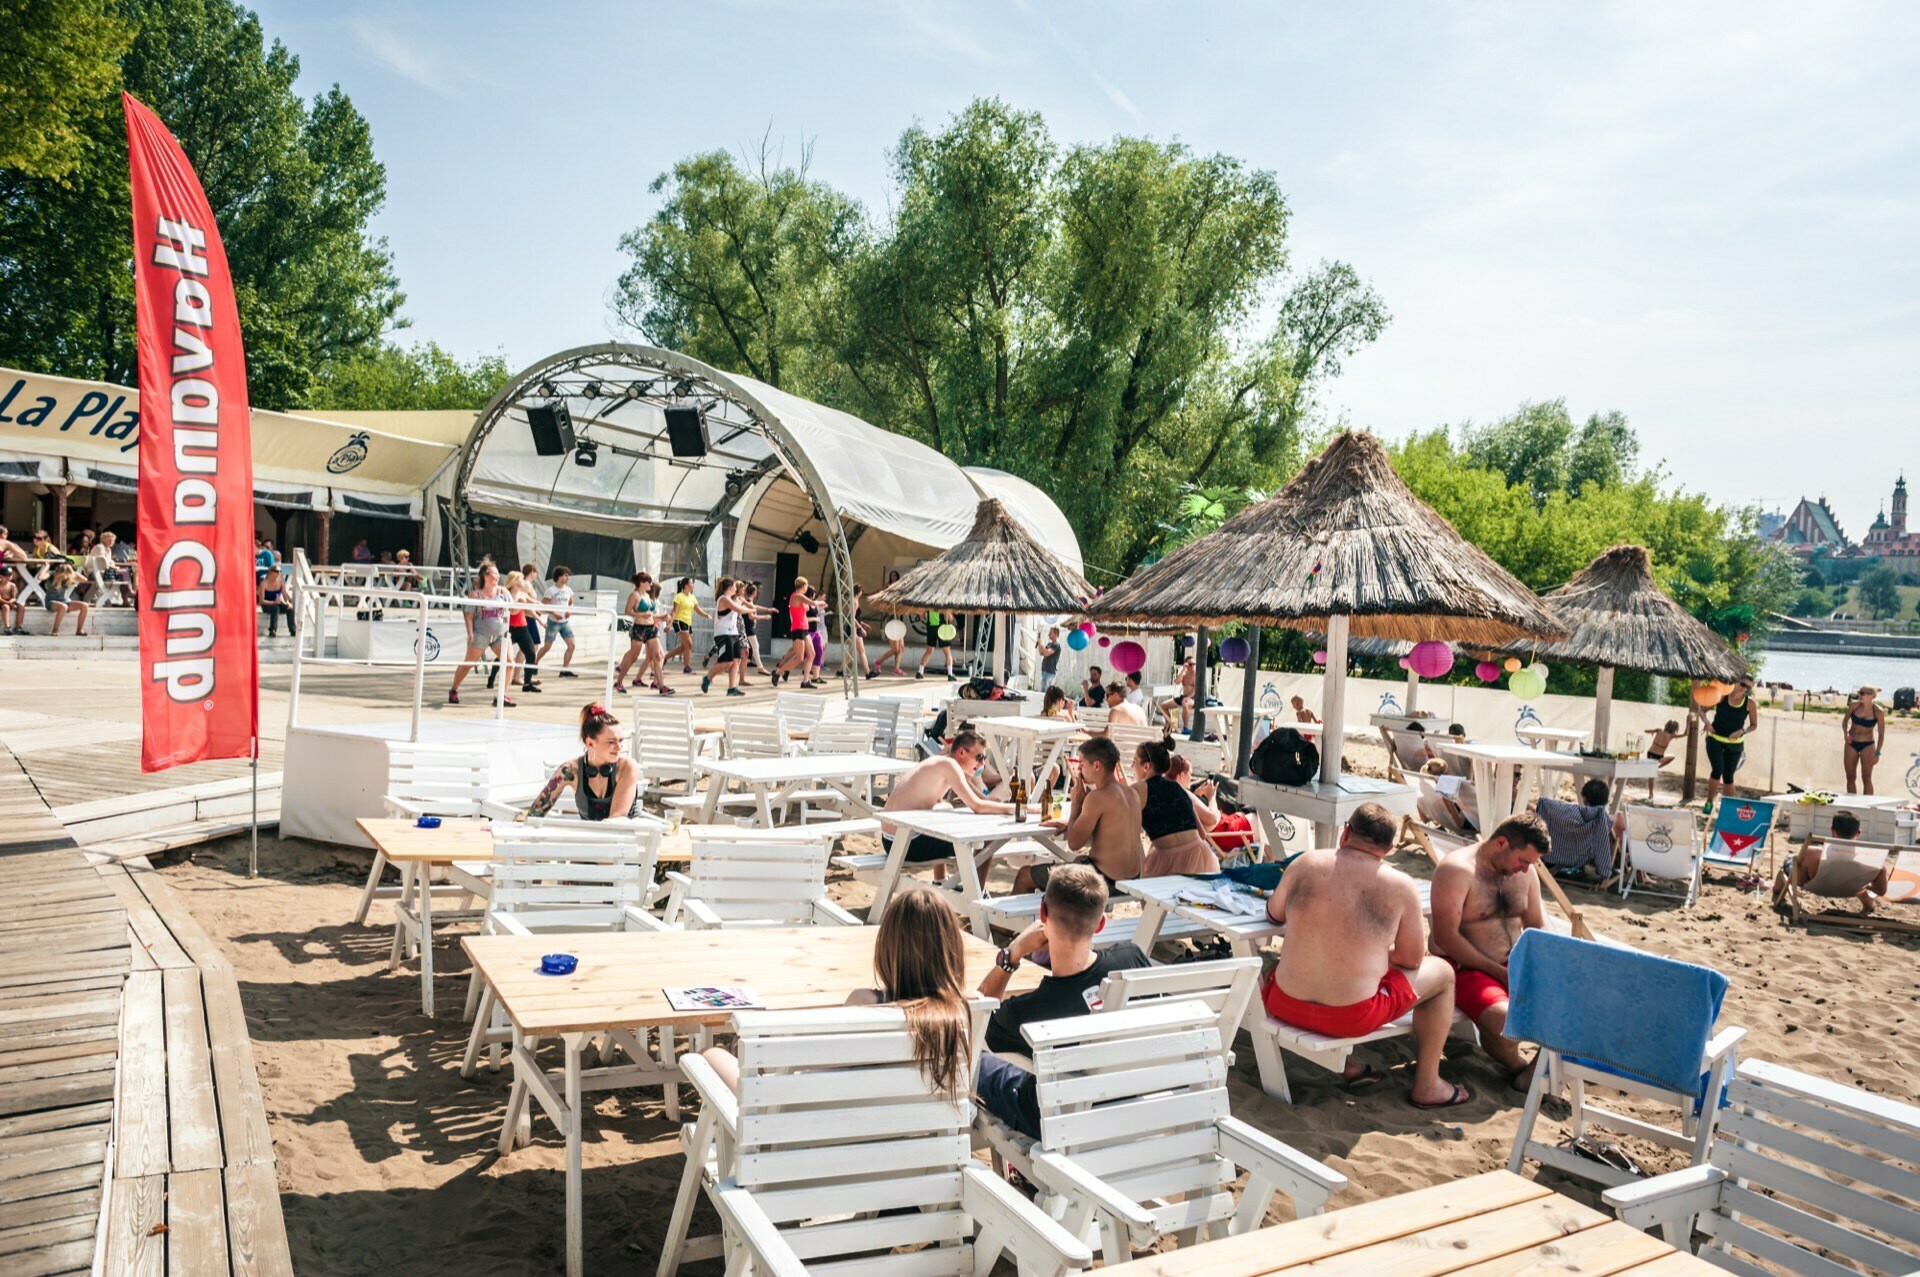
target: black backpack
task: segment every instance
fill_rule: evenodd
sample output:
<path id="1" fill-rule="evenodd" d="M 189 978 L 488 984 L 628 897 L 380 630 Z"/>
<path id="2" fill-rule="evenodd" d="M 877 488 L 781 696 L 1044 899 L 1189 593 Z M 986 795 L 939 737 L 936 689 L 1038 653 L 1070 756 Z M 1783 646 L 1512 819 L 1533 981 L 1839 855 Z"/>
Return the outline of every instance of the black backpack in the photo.
<path id="1" fill-rule="evenodd" d="M 1270 732 L 1254 750 L 1249 761 L 1249 770 L 1253 777 L 1267 783 L 1292 786 L 1306 784 L 1317 775 L 1320 762 L 1319 752 L 1313 743 L 1292 727 L 1279 727 Z"/>

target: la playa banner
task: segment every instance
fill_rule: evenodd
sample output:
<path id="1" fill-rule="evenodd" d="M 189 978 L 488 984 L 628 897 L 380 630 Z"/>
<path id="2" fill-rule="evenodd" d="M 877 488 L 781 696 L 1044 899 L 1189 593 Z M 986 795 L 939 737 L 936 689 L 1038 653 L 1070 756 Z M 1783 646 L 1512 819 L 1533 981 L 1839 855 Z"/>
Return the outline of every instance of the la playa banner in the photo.
<path id="1" fill-rule="evenodd" d="M 251 757 L 257 735 L 258 674 L 252 562 L 253 497 L 250 431 L 243 350 L 229 269 L 207 199 L 180 145 L 150 109 L 123 93 L 131 170 L 139 384 L 137 541 L 142 607 L 139 624 L 142 683 L 142 769 L 149 772 L 206 759 Z"/>

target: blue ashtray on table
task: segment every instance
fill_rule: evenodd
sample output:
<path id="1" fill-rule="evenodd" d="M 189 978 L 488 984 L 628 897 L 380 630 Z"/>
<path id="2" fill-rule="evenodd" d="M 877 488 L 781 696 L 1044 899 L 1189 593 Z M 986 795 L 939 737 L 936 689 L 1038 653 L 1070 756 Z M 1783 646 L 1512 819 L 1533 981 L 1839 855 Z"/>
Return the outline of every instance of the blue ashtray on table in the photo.
<path id="1" fill-rule="evenodd" d="M 544 955 L 541 960 L 540 973 L 547 975 L 564 975 L 572 973 L 577 968 L 577 959 L 574 955 L 561 953 Z"/>
<path id="2" fill-rule="evenodd" d="M 441 817 L 429 815 L 420 815 L 416 821 L 416 827 L 423 829 L 437 829 L 442 825 Z"/>

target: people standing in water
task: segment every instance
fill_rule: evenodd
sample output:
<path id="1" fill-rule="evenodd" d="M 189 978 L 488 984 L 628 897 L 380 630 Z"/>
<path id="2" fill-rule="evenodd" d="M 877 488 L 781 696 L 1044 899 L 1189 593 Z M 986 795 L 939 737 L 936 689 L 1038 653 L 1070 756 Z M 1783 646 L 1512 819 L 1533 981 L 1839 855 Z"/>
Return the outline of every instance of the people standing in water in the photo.
<path id="1" fill-rule="evenodd" d="M 625 734 L 613 714 L 596 702 L 582 709 L 580 732 L 584 753 L 578 758 L 561 763 L 525 813 L 528 818 L 547 817 L 563 793 L 572 789 L 577 814 L 584 821 L 596 822 L 642 815 L 640 767 L 624 753 Z"/>
<path id="2" fill-rule="evenodd" d="M 958 632 L 959 620 L 953 615 L 929 610 L 925 618 L 928 633 L 927 644 L 917 668 L 915 678 L 924 679 L 926 666 L 936 651 L 943 657 L 947 678 L 950 682 L 954 676 L 950 639 L 942 634 L 943 627 L 950 627 L 951 631 Z"/>
<path id="3" fill-rule="evenodd" d="M 668 654 L 669 661 L 677 657 L 681 660 L 684 674 L 690 675 L 694 672 L 692 666 L 694 651 L 692 634 L 695 615 L 713 617 L 698 602 L 692 577 L 679 580 L 672 602 L 672 630 L 677 639 L 676 646 Z"/>
<path id="4" fill-rule="evenodd" d="M 1844 729 L 1843 767 L 1845 772 L 1847 793 L 1856 793 L 1856 778 L 1862 792 L 1867 795 L 1874 795 L 1873 769 L 1884 749 L 1887 726 L 1885 708 L 1876 702 L 1878 688 L 1863 685 L 1849 702 Z"/>
<path id="5" fill-rule="evenodd" d="M 1730 790 L 1743 757 L 1746 736 L 1758 726 L 1758 707 L 1752 696 L 1753 681 L 1750 675 L 1741 677 L 1730 692 L 1716 703 L 1709 714 L 1706 754 L 1710 773 L 1704 812 L 1711 814 L 1716 799 L 1723 790 Z"/>

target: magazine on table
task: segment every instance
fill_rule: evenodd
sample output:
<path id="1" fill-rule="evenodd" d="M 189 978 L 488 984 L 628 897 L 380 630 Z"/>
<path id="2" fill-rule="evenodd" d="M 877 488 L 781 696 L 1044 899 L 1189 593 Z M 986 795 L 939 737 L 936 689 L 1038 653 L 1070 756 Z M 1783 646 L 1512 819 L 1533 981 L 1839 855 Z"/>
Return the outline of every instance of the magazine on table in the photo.
<path id="1" fill-rule="evenodd" d="M 677 1011 L 727 1011 L 745 1009 L 764 1009 L 764 1006 L 750 986 L 688 986 L 684 987 L 664 987 L 663 991 L 671 1007 Z"/>

